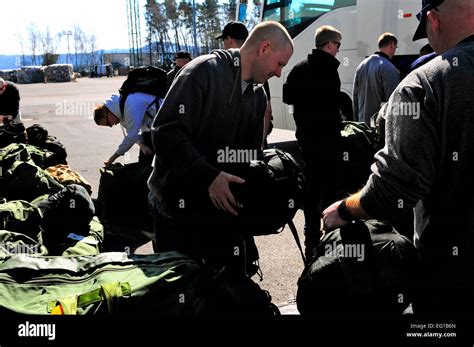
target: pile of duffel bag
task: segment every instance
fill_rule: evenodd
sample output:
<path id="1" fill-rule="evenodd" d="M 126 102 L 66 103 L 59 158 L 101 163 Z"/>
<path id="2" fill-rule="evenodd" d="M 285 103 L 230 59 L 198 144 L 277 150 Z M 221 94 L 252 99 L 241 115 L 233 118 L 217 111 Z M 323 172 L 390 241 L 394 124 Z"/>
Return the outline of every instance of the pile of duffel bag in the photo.
<path id="1" fill-rule="evenodd" d="M 126 252 L 103 252 L 104 228 L 102 221 L 126 244 L 137 239 L 137 234 L 131 234 L 128 241 L 123 235 L 131 231 L 152 232 L 151 216 L 148 210 L 146 181 L 152 169 L 135 163 L 125 166 L 116 165 L 103 170 L 99 190 L 98 213 L 90 195 L 90 185 L 78 174 L 66 167 L 65 159 L 59 161 L 49 151 L 27 143 L 5 143 L 0 149 L 0 317 L 5 318 L 28 315 L 110 315 L 131 318 L 184 317 L 213 318 L 217 316 L 231 318 L 242 316 L 246 318 L 269 317 L 278 314 L 278 309 L 272 304 L 270 295 L 247 277 L 240 278 L 225 270 L 215 274 L 203 273 L 195 261 L 177 252 L 143 255 L 130 254 Z M 28 139 L 35 137 L 38 145 L 46 136 L 41 127 L 36 126 L 28 132 Z M 24 139 L 19 135 L 15 139 Z"/>

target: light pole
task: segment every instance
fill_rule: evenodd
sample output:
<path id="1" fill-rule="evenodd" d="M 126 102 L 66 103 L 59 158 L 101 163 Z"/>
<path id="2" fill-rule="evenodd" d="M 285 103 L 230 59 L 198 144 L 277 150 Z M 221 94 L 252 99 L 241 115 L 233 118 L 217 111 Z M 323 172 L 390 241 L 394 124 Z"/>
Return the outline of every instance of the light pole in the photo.
<path id="1" fill-rule="evenodd" d="M 68 50 L 67 58 L 66 61 L 67 59 L 67 64 L 69 64 L 70 48 L 70 41 L 69 39 L 72 34 L 72 33 L 69 29 L 68 31 L 64 31 L 63 30 L 62 35 L 66 35 L 67 36 Z"/>

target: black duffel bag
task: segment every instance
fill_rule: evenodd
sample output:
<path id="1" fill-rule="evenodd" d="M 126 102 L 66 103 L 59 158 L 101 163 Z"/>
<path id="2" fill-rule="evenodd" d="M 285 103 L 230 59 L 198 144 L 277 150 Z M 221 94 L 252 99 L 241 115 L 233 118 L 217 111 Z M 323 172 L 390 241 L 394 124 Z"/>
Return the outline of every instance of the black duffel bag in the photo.
<path id="1" fill-rule="evenodd" d="M 309 262 L 298 281 L 297 304 L 299 312 L 303 315 L 318 317 L 342 317 L 350 318 L 359 317 L 372 318 L 382 316 L 399 317 L 413 300 L 414 290 L 414 284 L 419 274 L 419 260 L 418 253 L 413 244 L 405 237 L 395 231 L 390 225 L 374 220 L 364 222 L 360 221 L 350 224 L 326 234 L 314 252 L 313 257 Z"/>
<path id="2" fill-rule="evenodd" d="M 255 236 L 274 234 L 280 232 L 286 224 L 290 223 L 298 210 L 302 205 L 304 182 L 304 173 L 294 158 L 288 153 L 278 149 L 266 149 L 259 160 L 251 161 L 249 169 L 244 177 L 245 183 L 241 185 L 233 185 L 232 190 L 236 199 L 244 206 L 238 209 L 239 216 L 235 220 L 242 226 L 242 230 Z"/>

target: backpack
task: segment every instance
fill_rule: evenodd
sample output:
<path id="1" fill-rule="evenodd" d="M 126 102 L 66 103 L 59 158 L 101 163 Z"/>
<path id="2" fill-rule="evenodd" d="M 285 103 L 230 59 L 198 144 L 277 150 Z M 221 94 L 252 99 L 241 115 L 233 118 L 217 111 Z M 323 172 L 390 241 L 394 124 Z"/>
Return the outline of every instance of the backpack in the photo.
<path id="1" fill-rule="evenodd" d="M 48 136 L 48 132 L 44 127 L 39 124 L 33 124 L 33 125 L 27 128 L 26 129 L 28 141 L 29 144 L 42 148 L 45 143 Z"/>
<path id="2" fill-rule="evenodd" d="M 44 235 L 45 243 L 55 244 L 67 238 L 68 234 L 73 233 L 79 235 L 85 236 L 89 234 L 90 229 L 89 225 L 95 214 L 95 207 L 87 191 L 84 187 L 74 184 L 67 186 L 57 193 L 50 195 L 47 199 L 37 202 L 36 205 L 42 212 L 42 220 L 41 225 L 44 231 Z"/>
<path id="3" fill-rule="evenodd" d="M 55 165 L 62 164 L 66 165 L 68 164 L 66 158 L 67 158 L 67 154 L 66 147 L 59 140 L 59 139 L 54 136 L 48 135 L 46 140 L 42 148 L 53 153 L 54 154 L 51 158 L 51 162 L 49 166 L 53 166 Z"/>
<path id="4" fill-rule="evenodd" d="M 119 90 L 120 96 L 120 110 L 123 115 L 126 100 L 129 95 L 136 92 L 144 93 L 156 96 L 155 103 L 160 99 L 165 97 L 167 90 L 167 75 L 164 70 L 153 66 L 141 66 L 130 71 L 126 79 Z"/>
<path id="5" fill-rule="evenodd" d="M 238 211 L 238 223 L 243 226 L 243 231 L 250 233 L 254 236 L 274 234 L 280 232 L 285 225 L 290 223 L 298 210 L 302 205 L 304 185 L 304 175 L 300 166 L 290 154 L 278 149 L 266 149 L 259 160 L 251 161 L 249 170 L 244 175 L 245 183 L 241 185 L 232 185 L 232 191 L 236 198 L 243 206 Z"/>
<path id="6" fill-rule="evenodd" d="M 6 147 L 10 144 L 15 143 L 26 143 L 27 139 L 26 130 L 23 123 L 16 123 L 12 121 L 2 123 L 0 126 L 0 148 Z"/>
<path id="7" fill-rule="evenodd" d="M 278 149 L 266 149 L 259 160 L 251 161 L 247 174 L 242 175 L 246 182 L 241 185 L 234 184 L 230 187 L 236 199 L 244 206 L 238 209 L 239 214 L 234 222 L 241 226 L 243 233 L 254 236 L 270 235 L 279 233 L 288 225 L 304 262 L 306 261 L 296 227 L 292 221 L 296 213 L 302 206 L 305 180 L 303 172 L 296 160 L 288 153 Z"/>
<path id="8" fill-rule="evenodd" d="M 348 177 L 342 183 L 342 190 L 347 193 L 351 193 L 360 190 L 365 184 L 371 173 L 371 165 L 375 162 L 374 155 L 380 148 L 380 140 L 377 133 L 363 122 L 343 121 L 341 125 L 341 141 L 343 153 L 347 159 L 342 162 L 342 166 L 343 172 L 347 173 Z"/>

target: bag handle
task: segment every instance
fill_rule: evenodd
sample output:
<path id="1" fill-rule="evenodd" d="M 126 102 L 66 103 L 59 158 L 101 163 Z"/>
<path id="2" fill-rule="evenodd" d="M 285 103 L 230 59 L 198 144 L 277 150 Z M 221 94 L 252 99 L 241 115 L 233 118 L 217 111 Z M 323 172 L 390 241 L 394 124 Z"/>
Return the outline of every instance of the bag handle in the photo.
<path id="1" fill-rule="evenodd" d="M 105 283 L 98 288 L 80 295 L 74 295 L 60 299 L 51 301 L 48 304 L 48 313 L 52 314 L 69 315 L 78 315 L 78 308 L 84 307 L 97 302 L 105 301 L 108 309 L 108 313 L 112 314 L 116 312 L 118 298 L 131 294 L 131 287 L 129 283 L 113 282 Z"/>

